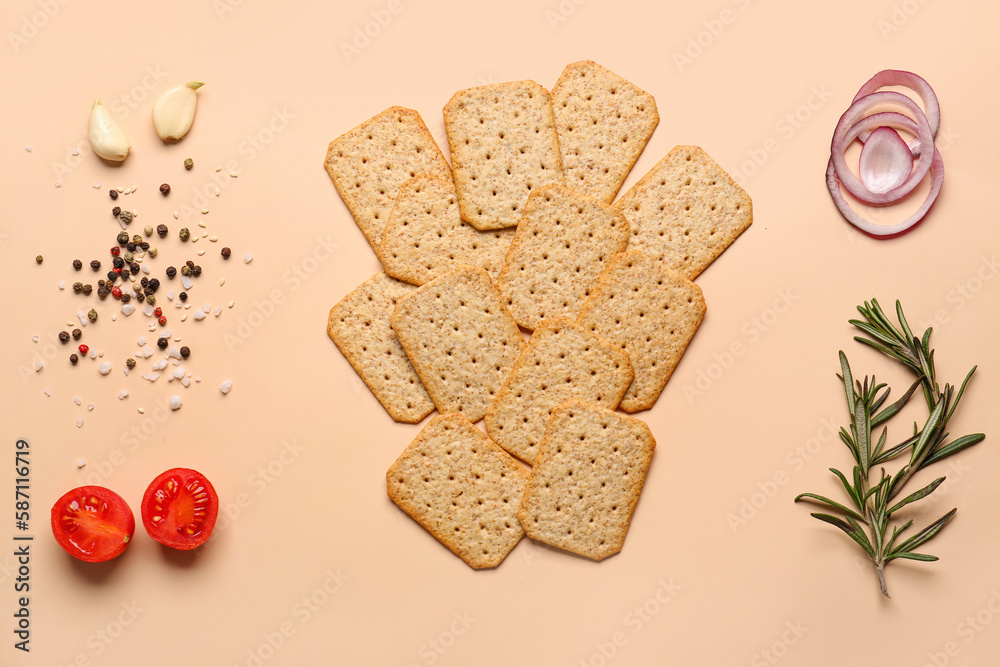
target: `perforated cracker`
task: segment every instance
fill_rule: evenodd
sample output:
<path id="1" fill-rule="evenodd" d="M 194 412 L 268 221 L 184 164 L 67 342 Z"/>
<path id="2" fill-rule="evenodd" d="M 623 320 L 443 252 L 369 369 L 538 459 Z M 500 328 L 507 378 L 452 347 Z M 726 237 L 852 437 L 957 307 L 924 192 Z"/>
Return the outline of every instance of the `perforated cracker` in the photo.
<path id="1" fill-rule="evenodd" d="M 631 229 L 629 249 L 639 250 L 661 261 L 667 267 L 692 281 L 752 223 L 752 202 L 746 192 L 698 146 L 676 146 L 614 205 L 628 217 Z"/>
<path id="2" fill-rule="evenodd" d="M 421 285 L 437 276 L 455 269 L 460 263 L 486 269 L 492 279 L 496 279 L 513 238 L 514 228 L 486 231 L 479 231 L 461 219 L 453 182 L 426 175 L 420 175 L 402 184 L 377 252 L 385 270 L 389 275 L 416 285 Z"/>
<path id="3" fill-rule="evenodd" d="M 596 280 L 611 257 L 626 248 L 628 241 L 628 222 L 620 212 L 570 189 L 555 184 L 533 192 L 529 198 L 498 280 L 497 285 L 518 324 L 532 330 L 544 319 L 558 316 L 575 317 L 587 296 L 590 285 Z"/>
<path id="4" fill-rule="evenodd" d="M 395 421 L 414 423 L 419 422 L 435 408 L 431 399 L 389 324 L 389 319 L 398 298 L 416 289 L 411 285 L 391 278 L 381 271 L 346 296 L 329 311 L 327 333 Z"/>
<path id="5" fill-rule="evenodd" d="M 454 271 L 434 279 L 399 299 L 389 321 L 438 410 L 443 413 L 459 412 L 472 422 L 482 419 L 525 345 L 519 329 L 485 270 L 461 265 Z"/>
<path id="6" fill-rule="evenodd" d="M 324 164 L 340 195 L 371 246 L 374 250 L 380 242 L 400 185 L 417 174 L 422 173 L 450 180 L 452 171 L 421 117 L 416 111 L 400 107 L 391 107 L 334 140 L 330 143 Z"/>
<path id="7" fill-rule="evenodd" d="M 527 348 L 517 362 L 486 415 L 485 423 L 488 434 L 497 444 L 528 463 L 534 463 L 551 411 L 557 406 L 569 400 L 578 399 L 615 409 L 633 378 L 633 372 L 627 354 L 604 339 L 580 327 L 567 318 L 552 318 L 542 322 L 532 335 Z"/>
<path id="8" fill-rule="evenodd" d="M 496 567 L 524 535 L 516 514 L 527 483 L 528 472 L 470 422 L 458 414 L 435 416 L 389 469 L 386 476 L 388 495 L 396 504 L 474 569 Z"/>
<path id="9" fill-rule="evenodd" d="M 595 560 L 600 560 L 621 550 L 650 465 L 656 443 L 648 426 L 640 420 L 595 406 L 572 402 L 554 409 L 517 516 L 528 535 L 534 539 Z"/>
<path id="10" fill-rule="evenodd" d="M 443 109 L 461 217 L 479 230 L 497 229 L 517 225 L 530 191 L 552 183 L 564 184 L 564 179 L 559 146 L 549 91 L 533 81 L 513 81 L 458 91 Z"/>
<path id="11" fill-rule="evenodd" d="M 658 111 L 653 97 L 630 82 L 592 61 L 581 61 L 567 66 L 552 90 L 553 106 L 567 186 L 610 205 L 659 122 Z"/>
<path id="12" fill-rule="evenodd" d="M 696 332 L 706 312 L 706 305 L 702 291 L 699 286 L 679 275 L 664 268 L 660 262 L 638 251 L 628 251 L 611 259 L 601 277 L 593 287 L 578 319 L 578 324 L 612 342 L 628 353 L 635 377 L 618 407 L 627 412 L 634 412 L 652 407 Z"/>

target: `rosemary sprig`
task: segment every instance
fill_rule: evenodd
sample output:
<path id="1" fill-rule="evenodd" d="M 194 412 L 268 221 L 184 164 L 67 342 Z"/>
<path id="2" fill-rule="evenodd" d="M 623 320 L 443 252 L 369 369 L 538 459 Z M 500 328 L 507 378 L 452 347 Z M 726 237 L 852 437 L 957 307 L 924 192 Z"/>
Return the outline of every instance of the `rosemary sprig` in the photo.
<path id="1" fill-rule="evenodd" d="M 884 572 L 885 566 L 895 559 L 934 561 L 937 557 L 915 551 L 939 532 L 954 516 L 957 510 L 953 509 L 908 539 L 900 539 L 914 521 L 892 524 L 893 515 L 908 505 L 930 495 L 946 479 L 942 477 L 896 501 L 906 484 L 916 472 L 982 441 L 986 436 L 980 432 L 949 441 L 947 427 L 976 368 L 970 370 L 958 391 L 950 384 L 939 388 L 934 365 L 934 353 L 929 344 L 931 327 L 919 338 L 913 335 L 900 304 L 896 302 L 897 327 L 888 319 L 876 299 L 857 308 L 864 320 L 853 319 L 848 322 L 863 332 L 854 339 L 902 363 L 914 373 L 916 379 L 907 392 L 897 401 L 884 407 L 890 391 L 886 385 L 866 376 L 861 382 L 854 379 L 846 355 L 840 350 L 841 378 L 844 386 L 850 420 L 849 428 L 842 427 L 839 435 L 856 462 L 851 477 L 834 468 L 830 469 L 844 487 L 849 503 L 843 504 L 818 494 L 804 493 L 794 498 L 823 504 L 835 513 L 812 513 L 813 517 L 839 528 L 858 544 L 873 562 L 882 594 L 889 598 Z M 922 389 L 929 415 L 921 429 L 914 423 L 913 434 L 898 444 L 887 449 L 888 429 L 883 425 L 904 407 L 917 388 Z M 909 460 L 895 474 L 887 474 L 883 464 L 908 452 Z M 878 482 L 872 482 L 872 472 L 878 466 Z"/>

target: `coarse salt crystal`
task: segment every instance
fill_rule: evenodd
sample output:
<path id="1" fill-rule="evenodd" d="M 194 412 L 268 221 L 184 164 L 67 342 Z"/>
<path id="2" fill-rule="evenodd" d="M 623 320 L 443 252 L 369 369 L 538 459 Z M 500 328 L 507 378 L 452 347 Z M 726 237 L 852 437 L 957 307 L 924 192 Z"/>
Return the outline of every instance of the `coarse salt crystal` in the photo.
<path id="1" fill-rule="evenodd" d="M 76 405 L 79 406 L 82 404 L 82 401 L 79 396 L 74 396 L 73 400 Z"/>
<path id="2" fill-rule="evenodd" d="M 142 407 L 140 407 L 136 409 L 139 414 L 144 414 L 145 411 L 144 410 Z"/>
<path id="3" fill-rule="evenodd" d="M 33 335 L 32 337 L 32 341 L 37 343 L 39 339 L 40 338 L 36 335 Z"/>
<path id="4" fill-rule="evenodd" d="M 222 311 L 222 307 L 217 307 L 214 312 L 214 315 L 217 317 L 221 315 Z"/>
<path id="5" fill-rule="evenodd" d="M 112 321 L 116 321 L 117 319 L 116 314 L 112 312 L 110 316 Z"/>
<path id="6" fill-rule="evenodd" d="M 63 187 L 62 186 L 62 182 L 61 181 L 58 181 L 54 182 L 54 187 L 59 188 Z"/>
<path id="7" fill-rule="evenodd" d="M 193 286 L 193 282 L 189 276 L 182 276 L 182 284 L 185 289 L 191 289 Z"/>
<path id="8" fill-rule="evenodd" d="M 202 256 L 205 254 L 205 250 L 204 249 L 202 249 L 196 252 L 198 256 Z"/>
<path id="9" fill-rule="evenodd" d="M 77 464 L 76 464 L 78 468 L 82 468 L 85 467 L 86 463 L 85 459 L 81 458 L 77 461 Z"/>
<path id="10" fill-rule="evenodd" d="M 148 303 L 144 305 L 143 310 L 143 314 L 146 316 L 152 316 L 154 311 L 154 307 Z"/>
<path id="11" fill-rule="evenodd" d="M 221 393 L 225 395 L 229 393 L 232 388 L 232 384 L 231 380 L 226 380 L 221 383 L 220 388 Z"/>
<path id="12" fill-rule="evenodd" d="M 25 148 L 26 152 L 32 152 L 32 147 L 29 143 L 29 145 L 26 145 Z"/>
<path id="13" fill-rule="evenodd" d="M 144 336 L 140 336 L 137 340 L 137 345 L 142 346 L 146 345 L 146 340 Z"/>
<path id="14" fill-rule="evenodd" d="M 186 388 L 189 387 L 190 383 L 190 379 L 188 377 L 184 377 L 180 379 L 180 384 Z"/>
<path id="15" fill-rule="evenodd" d="M 124 400 L 129 394 L 128 390 L 121 390 L 118 395 L 119 400 Z"/>
<path id="16" fill-rule="evenodd" d="M 172 291 L 168 291 L 167 294 L 167 299 L 172 301 L 174 298 L 174 292 Z"/>
<path id="17" fill-rule="evenodd" d="M 185 373 L 184 372 L 183 367 L 179 367 L 174 370 L 173 375 L 172 375 L 174 379 L 179 379 L 183 377 Z"/>
<path id="18" fill-rule="evenodd" d="M 88 326 L 88 319 L 86 314 L 81 311 L 77 311 L 77 316 L 81 323 L 82 328 Z"/>
<path id="19" fill-rule="evenodd" d="M 44 366 L 44 363 L 40 360 L 36 360 L 35 364 L 35 368 L 36 372 L 37 372 L 41 371 Z"/>
<path id="20" fill-rule="evenodd" d="M 182 398 L 178 395 L 171 395 L 169 403 L 171 410 L 179 410 L 182 406 Z"/>
<path id="21" fill-rule="evenodd" d="M 206 316 L 205 312 L 199 308 L 199 309 L 195 310 L 193 314 L 193 318 L 197 321 L 203 320 Z"/>
<path id="22" fill-rule="evenodd" d="M 247 265 L 248 264 L 253 261 L 253 257 L 251 253 L 246 253 L 244 257 L 244 261 Z"/>
<path id="23" fill-rule="evenodd" d="M 83 426 L 84 420 L 82 416 L 77 418 L 76 423 L 77 428 L 81 428 Z"/>
<path id="24" fill-rule="evenodd" d="M 141 267 L 142 272 L 146 274 L 150 274 L 150 269 L 148 265 L 143 264 Z"/>
<path id="25" fill-rule="evenodd" d="M 92 403 L 89 403 L 87 407 L 88 411 L 93 411 L 95 407 L 96 406 Z"/>
<path id="26" fill-rule="evenodd" d="M 111 370 L 111 366 L 110 362 L 104 362 L 100 364 L 98 369 L 101 374 L 105 375 L 109 374 Z"/>
<path id="27" fill-rule="evenodd" d="M 142 354 L 144 358 L 148 358 L 152 356 L 153 354 L 153 350 L 147 345 L 148 346 L 144 346 L 142 350 Z"/>
<path id="28" fill-rule="evenodd" d="M 58 289 L 63 290 L 65 289 L 65 283 L 64 281 L 60 281 L 58 285 Z"/>
<path id="29" fill-rule="evenodd" d="M 174 212 L 173 210 L 173 216 L 175 219 L 179 219 L 179 211 L 175 210 Z"/>
<path id="30" fill-rule="evenodd" d="M 43 392 L 46 396 L 51 397 L 52 392 L 51 389 L 47 389 L 49 388 L 45 389 L 44 388 Z"/>
<path id="31" fill-rule="evenodd" d="M 88 356 L 93 359 L 97 358 L 98 352 L 96 349 L 91 349 Z"/>
<path id="32" fill-rule="evenodd" d="M 130 303 L 125 303 L 127 304 L 122 304 L 121 309 L 122 314 L 126 316 L 130 316 L 135 310 L 135 306 Z"/>

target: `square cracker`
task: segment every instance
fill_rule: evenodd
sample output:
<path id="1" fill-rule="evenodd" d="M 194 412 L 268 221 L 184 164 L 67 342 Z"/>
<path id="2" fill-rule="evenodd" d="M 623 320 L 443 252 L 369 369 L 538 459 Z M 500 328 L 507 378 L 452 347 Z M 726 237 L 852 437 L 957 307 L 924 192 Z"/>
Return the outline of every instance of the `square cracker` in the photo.
<path id="1" fill-rule="evenodd" d="M 587 296 L 590 285 L 598 278 L 612 255 L 625 250 L 629 239 L 627 220 L 619 211 L 562 186 L 552 185 L 533 192 L 529 198 L 498 280 L 497 285 L 518 324 L 532 330 L 545 318 L 560 316 L 575 318 Z"/>
<path id="2" fill-rule="evenodd" d="M 388 494 L 392 501 L 474 569 L 496 567 L 524 535 L 516 515 L 527 482 L 528 471 L 460 414 L 435 416 L 386 472 Z"/>
<path id="3" fill-rule="evenodd" d="M 564 170 L 567 185 L 606 204 L 611 203 L 659 122 L 658 113 L 654 97 L 623 78 L 592 61 L 581 61 L 567 66 L 551 91 Z"/>
<path id="4" fill-rule="evenodd" d="M 451 271 L 461 264 L 475 266 L 486 269 L 492 279 L 496 279 L 513 238 L 514 228 L 488 231 L 479 231 L 461 219 L 453 182 L 422 174 L 401 185 L 377 252 L 385 270 L 389 275 L 416 285 L 422 285 L 437 276 Z"/>
<path id="5" fill-rule="evenodd" d="M 534 332 L 526 349 L 517 362 L 486 415 L 485 423 L 488 434 L 497 444 L 528 463 L 534 463 L 551 411 L 557 406 L 569 400 L 578 399 L 615 409 L 634 377 L 627 354 L 615 345 L 575 324 L 567 318 L 553 318 L 543 322 Z"/>
<path id="6" fill-rule="evenodd" d="M 330 310 L 327 330 L 328 334 L 376 397 L 395 421 L 414 423 L 419 422 L 435 408 L 431 399 L 389 324 L 389 319 L 398 298 L 414 290 L 413 286 L 389 277 L 380 271 L 346 296 Z"/>
<path id="7" fill-rule="evenodd" d="M 552 183 L 564 184 L 559 145 L 549 91 L 533 81 L 513 81 L 458 91 L 443 109 L 455 181 L 462 218 L 480 230 L 495 229 L 517 225 L 530 191 Z"/>
<path id="8" fill-rule="evenodd" d="M 472 422 L 483 417 L 525 345 L 524 338 L 485 270 L 469 266 L 460 266 L 454 271 L 434 279 L 399 299 L 389 321 L 438 410 L 443 413 L 459 412 Z"/>
<path id="9" fill-rule="evenodd" d="M 752 202 L 746 192 L 698 146 L 676 146 L 613 206 L 623 212 L 630 222 L 631 234 L 629 249 L 640 250 L 662 262 L 665 266 L 692 281 L 752 223 Z"/>
<path id="10" fill-rule="evenodd" d="M 373 249 L 377 247 L 381 239 L 400 185 L 418 173 L 424 173 L 451 180 L 451 169 L 418 112 L 401 107 L 391 107 L 330 142 L 324 165 L 337 190 Z"/>
<path id="11" fill-rule="evenodd" d="M 579 325 L 619 346 L 628 353 L 635 376 L 619 406 L 625 412 L 634 412 L 652 407 L 702 321 L 706 311 L 704 296 L 699 286 L 679 275 L 664 268 L 660 262 L 638 251 L 628 251 L 612 258 L 591 292 L 577 320 Z"/>
<path id="12" fill-rule="evenodd" d="M 639 420 L 607 409 L 572 401 L 553 410 L 518 515 L 526 534 L 531 538 L 595 560 L 600 560 L 621 551 L 650 464 L 656 443 L 648 426 Z"/>

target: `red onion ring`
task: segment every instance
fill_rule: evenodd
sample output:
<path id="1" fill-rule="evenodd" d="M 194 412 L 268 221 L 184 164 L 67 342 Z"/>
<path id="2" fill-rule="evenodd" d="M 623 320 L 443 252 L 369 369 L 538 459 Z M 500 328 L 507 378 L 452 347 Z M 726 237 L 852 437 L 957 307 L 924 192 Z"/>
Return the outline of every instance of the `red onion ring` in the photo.
<path id="1" fill-rule="evenodd" d="M 902 70 L 890 70 L 886 69 L 879 72 L 863 85 L 854 98 L 852 104 L 862 98 L 886 86 L 902 86 L 910 89 L 917 93 L 924 105 L 924 112 L 931 130 L 932 137 L 936 138 L 940 123 L 940 108 L 936 95 L 926 80 L 914 73 Z M 920 141 L 915 137 L 909 144 L 912 155 L 916 156 L 920 154 Z M 867 141 L 869 133 L 865 132 L 859 137 L 862 142 Z"/>
<path id="2" fill-rule="evenodd" d="M 934 144 L 927 117 L 915 102 L 902 94 L 889 91 L 883 91 L 870 94 L 853 103 L 839 121 L 832 140 L 832 160 L 837 176 L 847 191 L 857 198 L 867 203 L 876 205 L 893 203 L 910 193 L 919 183 L 929 171 L 931 161 L 922 156 L 909 176 L 902 185 L 885 193 L 875 193 L 870 190 L 851 172 L 846 163 L 845 152 L 850 143 L 865 130 L 872 130 L 888 123 L 882 123 L 877 120 L 881 113 L 863 117 L 868 110 L 881 104 L 894 103 L 904 107 L 912 113 L 917 125 L 917 136 L 925 147 Z"/>
<path id="3" fill-rule="evenodd" d="M 897 224 L 886 226 L 878 225 L 870 221 L 853 209 L 842 194 L 835 168 L 833 156 L 829 161 L 826 173 L 827 185 L 835 204 L 844 218 L 864 232 L 877 237 L 887 237 L 900 234 L 908 230 L 922 220 L 937 198 L 943 182 L 944 173 L 943 162 L 940 153 L 935 147 L 933 158 L 930 162 L 931 186 L 927 196 L 919 208 L 905 220 Z"/>

